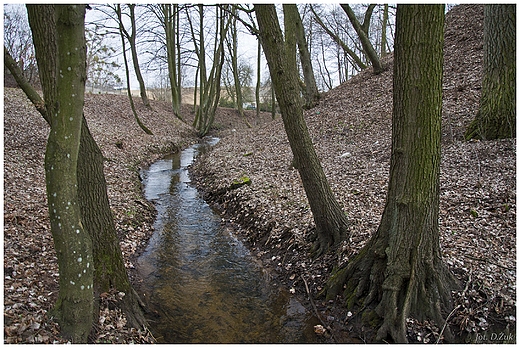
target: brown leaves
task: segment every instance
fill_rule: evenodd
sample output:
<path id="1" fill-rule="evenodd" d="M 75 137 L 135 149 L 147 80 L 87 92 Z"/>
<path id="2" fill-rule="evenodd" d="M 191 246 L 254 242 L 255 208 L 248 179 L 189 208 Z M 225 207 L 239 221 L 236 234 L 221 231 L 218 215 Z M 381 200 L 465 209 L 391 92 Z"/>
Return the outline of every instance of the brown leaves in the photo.
<path id="1" fill-rule="evenodd" d="M 281 121 L 268 122 L 257 129 L 240 131 L 223 138 L 210 154 L 201 157 L 194 167 L 199 186 L 220 209 L 228 222 L 241 224 L 237 232 L 248 241 L 265 266 L 278 271 L 284 284 L 298 293 L 298 277 L 291 279 L 293 274 L 304 274 L 313 292 L 321 290 L 333 267 L 346 263 L 366 242 L 378 227 L 386 197 L 390 152 L 392 105 L 392 57 L 388 56 L 389 70 L 375 77 L 366 70 L 344 84 L 324 94 L 318 106 L 305 114 L 315 146 L 333 191 L 351 222 L 352 239 L 345 242 L 339 255 L 327 255 L 316 260 L 308 259 L 313 221 L 297 171 L 291 168 L 292 156 Z M 450 324 L 475 331 L 485 330 L 490 316 L 507 325 L 515 315 L 516 253 L 516 141 L 462 142 L 462 135 L 478 109 L 480 90 L 482 46 L 481 6 L 463 5 L 448 13 L 445 63 L 443 121 L 443 141 L 441 170 L 440 227 L 442 248 L 446 262 L 462 282 L 472 272 L 474 285 L 479 284 L 475 292 L 453 294 L 457 303 L 464 303 L 451 318 Z M 436 341 L 439 331 L 425 323 L 414 323 L 419 333 L 414 340 L 424 342 Z M 250 177 L 253 184 L 222 195 L 220 190 L 241 174 Z M 458 42 L 462 30 L 467 36 L 463 42 Z M 460 325 L 460 318 L 466 318 L 465 325 Z"/>
<path id="2" fill-rule="evenodd" d="M 57 325 L 50 319 L 47 313 L 53 306 L 58 294 L 58 269 L 47 215 L 44 169 L 43 165 L 48 126 L 19 89 L 4 89 L 4 310 L 6 343 L 46 343 L 61 342 Z M 126 96 L 86 95 L 85 113 L 91 131 L 106 158 L 105 171 L 110 201 L 126 265 L 131 270 L 134 266 L 136 253 L 143 249 L 153 231 L 154 209 L 143 201 L 137 171 L 138 164 L 159 157 L 161 152 L 175 149 L 176 144 L 183 144 L 195 141 L 189 127 L 177 121 L 166 103 L 153 103 L 155 112 L 140 108 L 143 120 L 154 130 L 155 136 L 151 137 L 143 133 L 135 123 Z M 104 314 L 105 321 L 98 325 L 99 341 L 144 343 L 151 341 L 148 333 L 129 329 L 124 326 L 126 319 L 112 307 Z M 123 149 L 117 146 L 119 140 L 124 144 Z"/>

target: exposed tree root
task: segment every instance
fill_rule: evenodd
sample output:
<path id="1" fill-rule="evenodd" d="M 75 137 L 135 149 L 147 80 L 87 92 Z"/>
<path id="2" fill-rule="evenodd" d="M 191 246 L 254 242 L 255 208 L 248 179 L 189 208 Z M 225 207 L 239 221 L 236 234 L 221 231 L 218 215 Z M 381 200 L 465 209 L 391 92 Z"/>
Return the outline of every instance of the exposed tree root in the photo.
<path id="1" fill-rule="evenodd" d="M 377 332 L 376 341 L 390 341 L 398 343 L 407 343 L 406 318 L 413 317 L 420 321 L 431 319 L 441 328 L 445 324 L 444 317 L 451 311 L 451 290 L 456 287 L 455 280 L 439 259 L 417 259 L 417 255 L 410 248 L 409 259 L 409 268 L 403 268 L 390 264 L 384 250 L 376 247 L 376 242 L 369 244 L 353 259 L 344 267 L 335 272 L 328 283 L 327 298 L 332 298 L 339 294 L 345 285 L 344 295 L 348 309 L 360 314 L 365 325 L 372 326 Z M 447 329 L 444 336 L 447 341 L 452 341 L 451 333 Z"/>

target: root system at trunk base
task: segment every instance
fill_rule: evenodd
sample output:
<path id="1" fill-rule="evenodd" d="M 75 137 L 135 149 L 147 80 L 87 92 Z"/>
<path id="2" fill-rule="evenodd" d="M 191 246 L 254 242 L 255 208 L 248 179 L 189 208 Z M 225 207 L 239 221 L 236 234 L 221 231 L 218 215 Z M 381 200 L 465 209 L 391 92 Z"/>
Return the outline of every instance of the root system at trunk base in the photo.
<path id="1" fill-rule="evenodd" d="M 296 171 L 289 169 L 292 158 L 280 120 L 270 121 L 271 115 L 262 116 L 260 127 L 253 115 L 247 117 L 255 127 L 250 131 L 233 109 L 219 109 L 215 124 L 221 141 L 210 155 L 199 158 L 195 166 L 197 185 L 221 211 L 225 223 L 239 224 L 240 237 L 246 239 L 254 255 L 260 259 L 277 283 L 294 290 L 296 296 L 305 299 L 307 294 L 301 275 L 305 277 L 319 314 L 333 331 L 336 342 L 371 343 L 371 338 L 361 324 L 362 316 L 346 309 L 350 298 L 341 296 L 327 299 L 318 296 L 333 271 L 351 261 L 378 227 L 384 206 L 390 155 L 391 55 L 386 63 L 390 69 L 377 76 L 364 72 L 335 89 L 322 95 L 319 105 L 305 114 L 317 151 L 333 190 L 349 219 L 349 240 L 339 246 L 337 254 L 327 253 L 315 259 L 309 257 L 311 231 L 315 227 Z M 444 68 L 440 216 L 442 257 L 464 288 L 453 292 L 453 306 L 458 309 L 449 317 L 447 325 L 459 342 L 515 343 L 516 308 L 516 139 L 462 142 L 464 131 L 478 109 L 482 69 L 482 5 L 460 5 L 447 12 Z M 58 327 L 48 317 L 47 312 L 56 300 L 58 275 L 47 220 L 43 166 L 43 156 L 47 125 L 19 90 L 5 88 L 4 97 L 4 343 L 60 342 Z M 153 104 L 153 112 L 136 102 L 140 116 L 156 135 L 147 137 L 135 122 L 126 97 L 114 95 L 86 95 L 85 113 L 89 126 L 105 157 L 105 172 L 111 205 L 127 268 L 135 285 L 139 280 L 132 272 L 136 256 L 144 249 L 152 232 L 154 212 L 143 199 L 136 170 L 142 162 L 150 162 L 164 152 L 196 141 L 194 131 L 177 121 L 167 103 Z M 104 343 L 127 342 L 143 343 L 152 341 L 149 333 L 128 328 L 123 314 L 107 300 L 102 300 L 96 341 Z M 435 342 L 443 326 L 407 318 L 407 338 L 414 343 Z M 219 191 L 246 174 L 253 182 L 232 192 Z M 189 124 L 192 107 L 186 105 L 181 113 Z M 370 323 L 378 319 L 367 311 L 363 318 Z M 311 303 L 302 301 L 310 309 Z"/>

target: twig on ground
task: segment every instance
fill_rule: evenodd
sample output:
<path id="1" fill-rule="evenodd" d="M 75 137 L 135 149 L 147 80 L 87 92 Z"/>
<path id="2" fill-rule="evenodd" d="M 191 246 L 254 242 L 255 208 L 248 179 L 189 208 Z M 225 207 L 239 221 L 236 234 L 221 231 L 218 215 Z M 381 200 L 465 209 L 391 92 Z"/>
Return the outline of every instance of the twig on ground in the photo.
<path id="1" fill-rule="evenodd" d="M 329 332 L 330 333 L 333 340 L 336 341 L 333 334 L 331 327 L 324 322 L 319 313 L 313 299 L 309 289 L 308 284 L 306 280 L 302 274 L 301 276 L 302 280 L 303 280 L 308 297 L 314 310 L 316 316 L 322 324 Z"/>

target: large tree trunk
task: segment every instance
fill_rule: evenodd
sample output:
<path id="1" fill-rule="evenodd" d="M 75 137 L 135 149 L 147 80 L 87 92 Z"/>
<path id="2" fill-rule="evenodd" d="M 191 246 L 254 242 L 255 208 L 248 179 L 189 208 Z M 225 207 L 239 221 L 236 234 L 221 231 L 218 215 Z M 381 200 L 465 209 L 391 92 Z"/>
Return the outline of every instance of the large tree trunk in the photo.
<path id="1" fill-rule="evenodd" d="M 146 324 L 142 309 L 134 304 L 141 302 L 132 287 L 128 278 L 109 204 L 103 169 L 104 157 L 89 131 L 85 118 L 83 117 L 77 167 L 78 177 L 78 195 L 83 225 L 93 241 L 94 273 L 94 292 L 96 299 L 101 292 L 108 292 L 113 288 L 126 294 L 121 303 L 122 308 L 127 318 L 129 327 L 141 328 Z M 16 64 L 12 65 L 14 61 L 4 47 L 4 61 L 21 88 L 50 126 L 50 120 L 44 107 L 45 103 L 36 91 L 24 77 Z M 94 310 L 94 321 L 97 321 L 98 311 Z"/>
<path id="2" fill-rule="evenodd" d="M 516 5 L 512 4 L 498 5 L 484 5 L 484 57 L 483 61 L 484 73 L 482 84 L 482 92 L 479 111 L 474 120 L 469 126 L 465 135 L 466 140 L 474 138 L 487 140 L 494 139 L 516 137 Z"/>
<path id="3" fill-rule="evenodd" d="M 93 299 L 93 274 L 94 268 L 91 238 L 83 227 L 77 189 L 77 165 L 80 140 L 86 73 L 85 63 L 86 45 L 84 34 L 85 5 L 49 5 L 48 6 L 28 7 L 29 16 L 40 71 L 47 69 L 47 74 L 42 75 L 41 82 L 46 98 L 46 112 L 51 125 L 45 156 L 46 181 L 50 223 L 59 266 L 59 294 L 53 312 L 61 328 L 61 334 L 75 343 L 87 342 L 92 325 Z M 40 45 L 49 43 L 53 49 L 51 55 L 44 55 Z"/>
<path id="4" fill-rule="evenodd" d="M 377 325 L 377 340 L 392 340 L 396 342 L 407 342 L 406 331 L 406 319 L 411 316 L 421 321 L 431 319 L 441 327 L 444 323 L 443 316 L 450 312 L 451 300 L 451 291 L 455 286 L 455 280 L 442 261 L 439 240 L 439 206 L 440 132 L 442 101 L 442 79 L 444 12 L 444 5 L 398 5 L 394 59 L 394 103 L 391 165 L 387 200 L 380 225 L 376 233 L 358 255 L 329 280 L 328 297 L 333 296 L 344 288 L 347 305 L 352 311 L 359 311 L 366 324 Z"/>
<path id="5" fill-rule="evenodd" d="M 287 31 L 286 43 L 284 41 L 274 5 L 255 5 L 254 9 L 257 16 L 261 39 L 282 116 L 283 122 L 294 157 L 293 163 L 299 171 L 315 222 L 317 239 L 314 250 L 315 254 L 320 254 L 328 250 L 332 246 L 337 246 L 346 238 L 348 222 L 328 183 L 315 150 L 304 119 L 301 98 L 299 93 L 298 74 L 296 64 L 296 40 L 294 32 Z"/>
<path id="6" fill-rule="evenodd" d="M 93 244 L 93 254 L 95 270 L 94 275 L 94 290 L 97 299 L 101 293 L 114 289 L 125 294 L 120 304 L 122 309 L 126 316 L 128 327 L 143 328 L 146 324 L 139 297 L 131 285 L 124 262 L 111 211 L 103 169 L 104 156 L 89 131 L 85 118 L 83 120 L 82 135 L 80 145 L 80 158 L 78 162 L 78 193 L 84 227 L 91 237 Z M 97 317 L 100 313 L 96 311 L 93 316 Z"/>

